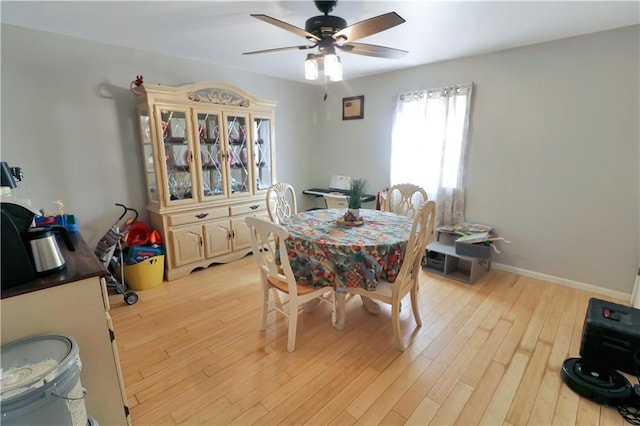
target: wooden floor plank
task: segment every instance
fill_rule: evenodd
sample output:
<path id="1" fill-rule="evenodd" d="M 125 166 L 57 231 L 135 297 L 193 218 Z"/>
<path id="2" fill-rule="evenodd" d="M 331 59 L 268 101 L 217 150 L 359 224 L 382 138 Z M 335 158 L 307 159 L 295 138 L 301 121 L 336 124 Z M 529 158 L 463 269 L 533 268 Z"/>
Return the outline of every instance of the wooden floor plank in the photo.
<path id="1" fill-rule="evenodd" d="M 430 399 L 443 405 L 448 397 L 451 390 L 455 388 L 465 368 L 469 364 L 469 360 L 474 358 L 480 348 L 486 340 L 489 334 L 486 330 L 477 330 L 467 341 L 463 348 L 455 355 L 453 360 L 449 366 L 445 369 L 443 373 L 433 385 L 427 395 Z"/>
<path id="2" fill-rule="evenodd" d="M 501 424 L 506 420 L 506 416 L 520 384 L 530 358 L 530 354 L 526 352 L 516 351 L 495 392 L 480 421 L 480 424 L 489 425 Z"/>
<path id="3" fill-rule="evenodd" d="M 481 322 L 480 327 L 491 331 L 499 319 L 503 318 L 503 314 L 510 309 L 513 304 L 517 302 L 521 293 L 526 287 L 525 283 L 518 275 L 503 273 L 496 275 L 500 282 L 497 287 L 501 290 L 492 293 L 491 297 L 494 302 L 491 309 L 483 321 Z"/>
<path id="4" fill-rule="evenodd" d="M 378 424 L 381 426 L 395 426 L 404 424 L 406 421 L 406 419 L 394 411 L 390 411 Z"/>
<path id="5" fill-rule="evenodd" d="M 569 297 L 565 305 L 555 338 L 553 342 L 552 350 L 549 361 L 548 368 L 554 371 L 560 371 L 562 367 L 562 363 L 569 357 L 569 352 L 573 331 L 578 325 L 576 323 L 576 313 L 578 306 L 578 297 Z"/>
<path id="6" fill-rule="evenodd" d="M 578 405 L 578 410 L 576 418 L 576 425 L 585 426 L 591 426 L 589 425 L 598 426 L 600 423 L 600 406 L 593 402 L 586 399 L 580 398 Z"/>
<path id="7" fill-rule="evenodd" d="M 494 358 L 495 361 L 500 362 L 505 365 L 508 365 L 517 349 L 528 324 L 528 320 L 531 316 L 532 312 L 529 307 L 523 307 L 516 315 L 509 330 L 502 341 L 500 345 L 497 349 Z"/>
<path id="8" fill-rule="evenodd" d="M 441 403 L 440 407 L 436 414 L 430 423 L 434 425 L 448 425 L 453 424 L 456 419 L 461 412 L 471 395 L 474 389 L 470 386 L 464 383 L 458 382 L 448 395 L 447 399 Z"/>
<path id="9" fill-rule="evenodd" d="M 466 336 L 458 335 L 450 343 L 447 347 L 442 350 L 439 354 L 408 390 L 403 398 L 398 402 L 394 408 L 399 414 L 407 418 L 411 418 L 411 414 L 426 397 L 428 393 L 447 367 L 451 364 L 456 354 L 460 352 L 464 347 L 468 339 Z"/>
<path id="10" fill-rule="evenodd" d="M 519 425 L 527 423 L 545 372 L 551 350 L 551 346 L 541 341 L 535 347 L 535 348 L 516 393 L 506 418 L 507 421 L 515 425 Z"/>
<path id="11" fill-rule="evenodd" d="M 557 332 L 559 323 L 563 313 L 566 308 L 566 300 L 567 296 L 570 292 L 570 289 L 566 287 L 559 287 L 557 292 L 550 307 L 549 315 L 545 318 L 545 322 L 539 336 L 539 340 L 549 343 L 553 343 Z"/>
<path id="12" fill-rule="evenodd" d="M 441 405 L 431 400 L 426 396 L 417 406 L 415 410 L 412 413 L 410 417 L 406 419 L 405 425 L 424 425 L 428 424 L 436 414 Z"/>
<path id="13" fill-rule="evenodd" d="M 550 309 L 553 300 L 558 290 L 558 286 L 547 284 L 544 288 L 541 298 L 529 320 L 522 338 L 519 344 L 519 348 L 523 350 L 531 353 L 533 352 L 547 315 Z"/>
<path id="14" fill-rule="evenodd" d="M 567 386 L 563 383 L 560 387 L 551 424 L 559 426 L 564 425 L 571 425 L 576 424 L 576 419 L 579 401 L 580 399 L 579 395 L 574 392 Z"/>
<path id="15" fill-rule="evenodd" d="M 403 371 L 397 377 L 373 403 L 369 407 L 362 415 L 358 416 L 358 420 L 357 424 L 367 425 L 380 423 L 385 417 L 391 413 L 394 406 L 400 400 L 407 390 L 429 365 L 431 360 L 423 356 L 419 356 Z M 396 411 L 394 417 L 399 416 L 403 418 Z M 371 386 L 376 386 L 375 381 Z"/>
<path id="16" fill-rule="evenodd" d="M 349 403 L 359 395 L 372 383 L 379 374 L 376 370 L 368 367 L 355 377 L 350 377 L 347 384 L 340 391 L 336 390 L 334 398 L 328 399 L 327 403 L 316 412 L 305 424 L 312 425 L 329 424 L 333 420 L 343 415 L 348 415 L 349 419 L 353 419 L 352 423 L 355 423 L 356 419 L 346 412 L 346 408 Z"/>
<path id="17" fill-rule="evenodd" d="M 337 426 L 343 426 L 350 425 L 354 424 L 356 420 L 346 412 L 341 412 L 338 416 L 334 418 L 332 422 L 326 424 L 332 426 L 334 425 Z"/>
<path id="18" fill-rule="evenodd" d="M 601 425 L 614 426 L 622 426 L 627 424 L 624 419 L 619 413 L 616 408 L 612 407 L 602 406 L 600 410 L 600 421 L 599 419 Z"/>
<path id="19" fill-rule="evenodd" d="M 265 415 L 268 411 L 265 407 L 260 404 L 255 404 L 241 415 L 235 418 L 233 421 L 229 422 L 230 425 L 244 425 L 253 424 Z"/>
<path id="20" fill-rule="evenodd" d="M 488 366 L 479 380 L 466 404 L 455 421 L 455 424 L 466 425 L 478 424 L 490 402 L 505 372 L 505 366 L 497 362 L 493 361 Z"/>
<path id="21" fill-rule="evenodd" d="M 556 404 L 558 400 L 558 396 L 562 382 L 561 378 L 557 371 L 554 371 L 547 369 L 544 374 L 543 380 L 539 387 L 531 413 L 528 422 L 529 425 L 548 425 L 552 424 Z"/>
<path id="22" fill-rule="evenodd" d="M 500 319 L 485 342 L 474 356 L 469 362 L 468 366 L 464 370 L 460 378 L 461 381 L 475 387 L 495 355 L 508 331 L 511 327 L 512 323 L 504 319 Z"/>

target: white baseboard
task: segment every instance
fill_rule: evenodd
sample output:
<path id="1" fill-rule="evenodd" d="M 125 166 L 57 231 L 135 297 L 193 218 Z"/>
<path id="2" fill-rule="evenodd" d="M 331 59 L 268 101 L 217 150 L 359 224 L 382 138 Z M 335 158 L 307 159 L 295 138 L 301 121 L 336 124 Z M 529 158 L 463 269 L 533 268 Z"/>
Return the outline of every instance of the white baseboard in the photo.
<path id="1" fill-rule="evenodd" d="M 631 293 L 627 293 L 613 290 L 588 284 L 562 278 L 537 272 L 492 262 L 490 267 L 497 269 L 536 279 L 577 289 L 600 294 L 622 300 L 631 301 Z"/>

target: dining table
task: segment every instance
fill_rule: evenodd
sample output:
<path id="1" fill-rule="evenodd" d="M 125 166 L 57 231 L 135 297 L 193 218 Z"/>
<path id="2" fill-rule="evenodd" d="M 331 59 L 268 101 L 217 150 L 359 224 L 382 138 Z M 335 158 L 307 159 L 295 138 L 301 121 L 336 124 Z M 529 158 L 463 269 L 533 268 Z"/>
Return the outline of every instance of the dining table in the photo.
<path id="1" fill-rule="evenodd" d="M 370 291 L 375 291 L 378 281 L 383 280 L 393 283 L 396 279 L 401 267 L 412 224 L 411 218 L 390 212 L 368 209 L 360 209 L 360 223 L 350 223 L 344 221 L 346 209 L 318 209 L 298 213 L 282 220 L 281 224 L 288 230 L 289 236 L 285 242 L 286 252 L 297 282 L 314 287 L 329 286 L 334 288 L 336 301 L 334 327 L 340 331 L 345 327 L 345 298 L 348 287 L 361 287 Z M 381 308 L 369 298 L 363 297 L 363 305 L 373 314 Z"/>

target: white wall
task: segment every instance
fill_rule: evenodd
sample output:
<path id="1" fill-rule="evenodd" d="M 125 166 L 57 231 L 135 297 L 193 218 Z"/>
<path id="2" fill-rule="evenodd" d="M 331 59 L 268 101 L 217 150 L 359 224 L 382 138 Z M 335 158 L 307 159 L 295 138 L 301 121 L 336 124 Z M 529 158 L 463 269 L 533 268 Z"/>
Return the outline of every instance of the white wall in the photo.
<path id="1" fill-rule="evenodd" d="M 292 183 L 299 189 L 326 185 L 331 174 L 349 174 L 368 178 L 370 193 L 388 185 L 392 95 L 404 91 L 474 81 L 476 86 L 473 108 L 468 172 L 467 219 L 495 225 L 497 232 L 513 241 L 495 261 L 507 265 L 630 294 L 640 255 L 640 189 L 639 26 L 633 27 L 436 64 L 329 85 L 327 101 L 323 101 L 324 87 L 310 86 L 216 66 L 4 25 L 2 25 L 1 160 L 24 167 L 26 186 L 30 187 L 35 206 L 50 209 L 52 200 L 63 199 L 69 212 L 79 215 L 83 237 L 94 244 L 117 216 L 116 201 L 143 210 L 145 204 L 141 163 L 135 125 L 135 102 L 128 88 L 135 75 L 143 74 L 146 82 L 177 85 L 207 80 L 231 83 L 259 97 L 278 101 L 276 120 L 278 179 Z M 341 97 L 365 94 L 365 119 L 341 121 Z M 310 206 L 310 200 L 299 193 L 302 210 Z"/>
<path id="2" fill-rule="evenodd" d="M 1 159 L 13 166 L 22 166 L 25 176 L 21 189 L 29 188 L 34 207 L 55 211 L 52 201 L 60 199 L 65 203 L 66 212 L 78 215 L 82 235 L 92 247 L 122 212 L 113 203 L 123 203 L 139 210 L 145 216 L 144 178 L 135 117 L 135 97 L 129 90 L 130 82 L 141 73 L 146 83 L 174 86 L 201 81 L 219 81 L 235 85 L 258 97 L 277 101 L 276 117 L 278 180 L 295 182 L 300 190 L 309 186 L 307 169 L 312 166 L 313 150 L 320 147 L 315 142 L 316 132 L 310 131 L 315 125 L 314 99 L 318 89 L 311 86 L 192 61 L 6 25 L 1 25 L 2 95 Z"/>
<path id="3" fill-rule="evenodd" d="M 392 97 L 395 93 L 474 81 L 475 85 L 468 160 L 466 211 L 467 220 L 495 225 L 497 233 L 512 241 L 495 260 L 506 265 L 630 294 L 640 258 L 639 236 L 639 157 L 640 137 L 639 76 L 640 26 L 615 30 L 388 73 L 332 85 L 326 121 L 324 162 L 329 164 L 326 173 L 347 172 L 367 178 L 374 190 L 388 185 Z M 365 116 L 364 120 L 340 121 L 340 97 L 365 94 Z"/>

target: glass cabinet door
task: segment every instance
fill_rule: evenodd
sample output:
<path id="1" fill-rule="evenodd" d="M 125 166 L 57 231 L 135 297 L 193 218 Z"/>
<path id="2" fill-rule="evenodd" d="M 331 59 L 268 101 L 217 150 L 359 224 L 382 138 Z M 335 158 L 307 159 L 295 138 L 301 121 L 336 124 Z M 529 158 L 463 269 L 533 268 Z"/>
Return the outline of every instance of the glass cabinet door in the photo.
<path id="1" fill-rule="evenodd" d="M 150 116 L 147 110 L 140 109 L 138 115 L 141 135 L 141 139 L 143 147 L 143 159 L 145 166 L 145 179 L 147 187 L 147 198 L 150 203 L 159 203 L 159 196 L 157 188 L 157 179 L 155 167 L 154 154 L 151 132 Z"/>
<path id="2" fill-rule="evenodd" d="M 220 112 L 198 112 L 197 117 L 198 133 L 200 156 L 201 198 L 204 199 L 226 195 L 223 176 L 226 172 L 224 167 L 225 163 L 225 155 L 222 140 L 222 131 L 221 126 L 222 121 Z"/>
<path id="3" fill-rule="evenodd" d="M 267 190 L 272 183 L 273 174 L 272 157 L 272 124 L 270 118 L 253 117 L 253 122 L 254 140 L 253 147 L 255 186 L 255 191 Z"/>
<path id="4" fill-rule="evenodd" d="M 166 178 L 164 182 L 166 196 L 168 205 L 184 200 L 190 201 L 194 199 L 193 187 L 195 166 L 192 146 L 189 144 L 190 124 L 185 110 L 171 109 L 161 107 L 158 112 L 162 138 L 166 170 Z"/>
<path id="5" fill-rule="evenodd" d="M 230 196 L 247 195 L 251 193 L 251 168 L 249 160 L 249 151 L 247 131 L 248 115 L 233 115 L 229 114 L 225 116 L 226 127 L 225 127 L 227 142 L 226 162 L 229 172 L 228 188 Z"/>

